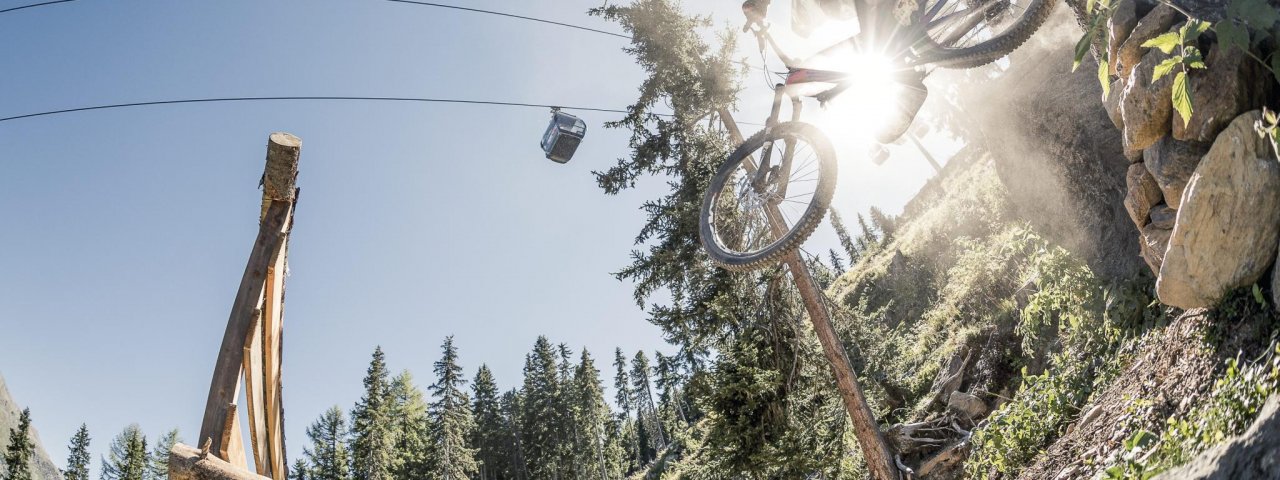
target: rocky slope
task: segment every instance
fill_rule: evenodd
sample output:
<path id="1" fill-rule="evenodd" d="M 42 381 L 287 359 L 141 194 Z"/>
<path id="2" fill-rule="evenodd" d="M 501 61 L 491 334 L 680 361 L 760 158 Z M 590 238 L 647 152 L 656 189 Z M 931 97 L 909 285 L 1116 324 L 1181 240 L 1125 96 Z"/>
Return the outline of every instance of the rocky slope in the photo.
<path id="1" fill-rule="evenodd" d="M 17 426 L 20 414 L 23 407 L 16 402 L 9 392 L 6 384 L 2 375 L 0 375 L 0 452 L 4 451 L 9 445 L 9 431 Z M 35 427 L 33 426 L 32 436 L 36 444 L 36 450 L 34 458 L 33 472 L 36 480 L 63 480 L 60 472 L 51 460 L 45 450 Z M 4 466 L 0 465 L 1 472 Z M 38 417 L 33 422 L 38 422 Z"/>

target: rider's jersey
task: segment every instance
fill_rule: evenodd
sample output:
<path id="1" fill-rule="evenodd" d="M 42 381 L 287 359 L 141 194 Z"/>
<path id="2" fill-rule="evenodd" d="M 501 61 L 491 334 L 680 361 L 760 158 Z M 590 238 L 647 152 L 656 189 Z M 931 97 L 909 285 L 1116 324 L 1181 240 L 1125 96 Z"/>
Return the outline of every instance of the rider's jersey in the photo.
<path id="1" fill-rule="evenodd" d="M 807 37 L 817 28 L 829 20 L 850 20 L 856 16 L 853 0 L 792 0 L 791 13 L 791 28 L 798 36 Z"/>

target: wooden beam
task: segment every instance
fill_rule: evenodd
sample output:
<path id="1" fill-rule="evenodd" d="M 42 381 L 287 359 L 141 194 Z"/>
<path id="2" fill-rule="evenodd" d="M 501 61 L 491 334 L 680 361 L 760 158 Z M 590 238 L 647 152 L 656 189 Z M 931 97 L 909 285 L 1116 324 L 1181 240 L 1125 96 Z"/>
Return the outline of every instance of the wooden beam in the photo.
<path id="1" fill-rule="evenodd" d="M 247 471 L 232 465 L 216 456 L 178 442 L 169 452 L 169 480 L 268 480 L 267 478 Z"/>
<path id="2" fill-rule="evenodd" d="M 247 470 L 247 465 L 239 420 L 238 408 L 236 404 L 230 404 L 224 428 L 221 434 L 221 448 L 219 451 L 219 456 L 225 459 L 230 464 Z"/>
<path id="3" fill-rule="evenodd" d="M 265 474 L 268 464 L 265 452 L 267 447 L 266 410 L 264 396 L 263 354 L 263 324 L 261 310 L 259 310 L 249 334 L 244 351 L 244 380 L 246 387 L 246 408 L 248 420 L 250 442 L 254 460 L 255 471 L 261 474 Z"/>
<path id="4" fill-rule="evenodd" d="M 287 242 L 268 271 L 264 301 L 264 345 L 263 354 L 266 378 L 267 449 L 270 470 L 259 472 L 279 480 L 285 480 L 287 469 L 285 462 L 283 444 L 283 421 L 281 411 L 281 347 L 284 283 L 287 253 Z"/>
<path id="5" fill-rule="evenodd" d="M 297 192 L 295 184 L 301 141 L 290 134 L 274 133 L 269 137 L 266 167 L 262 180 L 264 205 L 260 218 L 260 227 L 234 300 L 214 369 L 199 437 L 213 442 L 212 452 L 224 452 L 223 430 L 231 413 L 227 406 L 235 404 L 244 360 L 244 342 L 255 318 L 258 304 L 263 295 L 268 268 L 282 251 L 291 223 L 290 218 Z"/>
<path id="6" fill-rule="evenodd" d="M 861 447 L 871 478 L 878 480 L 899 480 L 900 475 L 893 458 L 853 371 L 846 352 L 832 324 L 825 302 L 825 295 L 818 286 L 797 250 L 783 256 L 783 262 L 788 266 L 830 367 L 834 375 L 838 391 L 854 427 L 854 433 Z M 742 144 L 744 140 L 736 123 L 727 109 L 719 109 L 718 113 L 735 143 Z M 776 206 L 771 206 L 766 212 L 776 237 L 781 238 L 786 232 L 787 228 Z M 746 158 L 744 167 L 751 173 L 755 170 L 754 159 Z"/>

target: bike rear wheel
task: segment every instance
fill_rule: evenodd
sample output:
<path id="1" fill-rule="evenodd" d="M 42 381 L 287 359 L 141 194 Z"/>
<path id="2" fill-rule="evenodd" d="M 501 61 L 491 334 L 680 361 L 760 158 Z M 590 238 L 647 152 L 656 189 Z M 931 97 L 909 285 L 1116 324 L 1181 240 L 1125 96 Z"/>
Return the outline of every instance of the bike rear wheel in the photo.
<path id="1" fill-rule="evenodd" d="M 724 268 L 734 271 L 744 271 L 762 267 L 797 249 L 814 231 L 823 218 L 833 196 L 837 174 L 836 154 L 826 136 L 811 125 L 799 122 L 786 122 L 757 133 L 733 151 L 711 180 L 701 208 L 699 230 L 701 241 L 710 258 Z M 766 148 L 770 149 L 771 171 L 763 185 L 753 185 L 757 164 Z M 791 161 L 785 161 L 788 148 L 791 153 Z"/>
<path id="2" fill-rule="evenodd" d="M 1045 22 L 1052 13 L 1058 0 L 922 0 L 925 33 L 918 57 L 921 62 L 945 68 L 959 69 L 974 68 L 990 63 L 1007 55 L 1027 41 Z"/>

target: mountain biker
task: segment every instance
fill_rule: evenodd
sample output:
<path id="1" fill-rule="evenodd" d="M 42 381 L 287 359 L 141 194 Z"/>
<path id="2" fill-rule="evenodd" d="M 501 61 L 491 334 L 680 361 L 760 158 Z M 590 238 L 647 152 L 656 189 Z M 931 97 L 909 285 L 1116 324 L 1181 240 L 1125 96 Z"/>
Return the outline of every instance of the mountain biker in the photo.
<path id="1" fill-rule="evenodd" d="M 856 38 L 859 44 L 871 47 L 887 57 L 897 68 L 891 73 L 894 81 L 902 87 L 899 98 L 897 116 L 873 135 L 879 143 L 891 143 L 903 135 L 911 124 L 927 96 L 927 89 L 923 83 L 924 74 L 914 69 L 898 65 L 908 49 L 894 44 L 899 27 L 906 24 L 900 16 L 897 5 L 914 1 L 874 0 L 792 0 L 793 29 L 805 37 L 819 23 L 831 18 L 843 20 L 858 12 L 860 6 L 862 14 L 857 15 L 861 29 Z M 786 55 L 767 33 L 766 16 L 771 0 L 745 0 L 741 6 L 747 21 L 743 28 L 743 32 L 754 31 L 763 52 L 765 40 L 772 44 L 775 52 L 789 69 L 797 68 L 795 59 Z M 848 86 L 841 85 L 818 97 L 819 101 L 824 103 Z M 892 15 L 876 15 L 879 7 L 893 3 L 896 8 Z M 887 154 L 883 146 L 875 145 L 872 152 L 873 158 L 883 159 Z M 850 65 L 845 69 L 853 75 L 859 75 L 857 65 Z"/>

